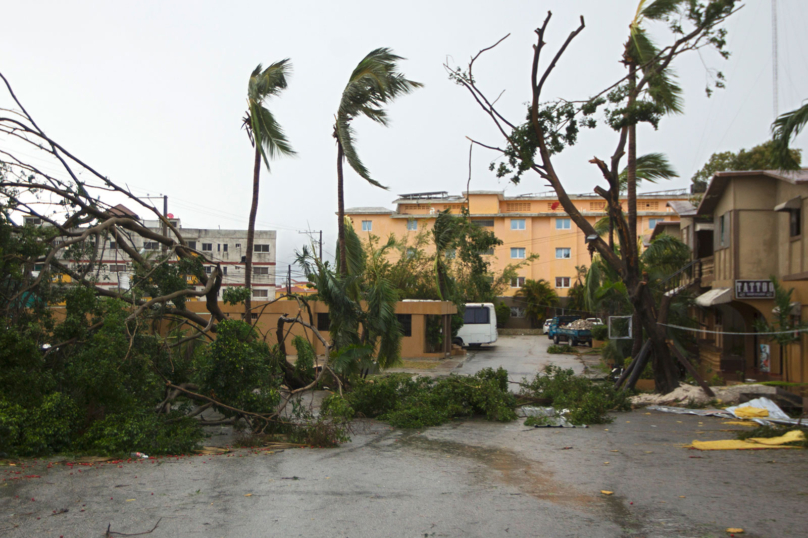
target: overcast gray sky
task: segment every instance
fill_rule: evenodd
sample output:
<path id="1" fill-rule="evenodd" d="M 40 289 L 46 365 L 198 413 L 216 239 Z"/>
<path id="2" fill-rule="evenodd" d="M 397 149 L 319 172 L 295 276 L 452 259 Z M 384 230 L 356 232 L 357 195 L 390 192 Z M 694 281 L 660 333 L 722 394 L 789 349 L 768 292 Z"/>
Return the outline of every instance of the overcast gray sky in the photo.
<path id="1" fill-rule="evenodd" d="M 618 60 L 638 0 L 431 1 L 415 0 L 399 4 L 359 1 L 261 2 L 163 1 L 133 2 L 9 2 L 3 7 L 4 26 L 0 36 L 0 67 L 42 129 L 119 184 L 128 184 L 138 195 L 168 194 L 170 210 L 189 227 L 246 228 L 251 196 L 252 150 L 242 127 L 248 77 L 254 66 L 290 57 L 295 68 L 286 92 L 267 103 L 286 130 L 298 157 L 273 162 L 271 174 L 263 170 L 257 227 L 278 230 L 278 274 L 282 274 L 305 238 L 297 230 L 325 230 L 325 252 L 333 254 L 336 235 L 336 149 L 330 133 L 340 94 L 357 62 L 372 49 L 385 45 L 408 59 L 400 65 L 408 77 L 426 86 L 390 105 L 390 128 L 357 119 L 358 151 L 374 177 L 391 189 L 387 192 L 373 187 L 348 170 L 346 180 L 346 206 L 389 206 L 396 193 L 441 190 L 460 193 L 468 177 L 468 137 L 500 144 L 496 131 L 466 92 L 448 80 L 442 63 L 466 64 L 470 56 L 509 33 L 511 37 L 474 64 L 479 84 L 493 97 L 505 90 L 498 107 L 517 122 L 529 97 L 529 72 L 534 32 L 550 9 L 554 13 L 546 39 L 553 51 L 585 15 L 587 27 L 570 47 L 545 88 L 545 98 L 584 99 L 625 74 Z M 658 132 L 642 127 L 638 151 L 666 153 L 682 178 L 649 190 L 684 187 L 712 152 L 748 148 L 766 140 L 773 117 L 770 0 L 751 0 L 728 24 L 731 58 L 726 62 L 710 51 L 681 58 L 674 67 L 685 90 L 685 115 L 665 118 Z M 808 1 L 779 0 L 780 113 L 800 106 L 808 87 Z M 601 179 L 588 159 L 611 155 L 616 134 L 603 127 L 581 135 L 578 145 L 557 158 L 557 168 L 572 192 L 589 192 Z M 504 189 L 513 194 L 547 190 L 537 177 L 528 177 L 520 187 L 500 182 L 487 168 L 494 155 L 476 147 L 472 167 L 472 189 Z M 725 72 L 728 87 L 707 100 L 704 89 L 708 76 L 705 66 Z M 802 135 L 795 146 L 806 148 L 808 136 Z"/>

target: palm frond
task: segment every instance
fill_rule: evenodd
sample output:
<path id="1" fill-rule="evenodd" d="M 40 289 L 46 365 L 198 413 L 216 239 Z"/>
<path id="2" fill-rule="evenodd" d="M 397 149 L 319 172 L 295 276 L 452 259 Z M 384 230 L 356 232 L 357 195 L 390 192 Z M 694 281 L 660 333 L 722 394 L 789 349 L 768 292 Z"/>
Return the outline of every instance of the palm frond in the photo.
<path id="1" fill-rule="evenodd" d="M 772 125 L 772 137 L 774 144 L 775 159 L 780 168 L 784 170 L 798 170 L 800 166 L 789 149 L 789 145 L 793 137 L 798 135 L 808 122 L 808 102 L 801 107 L 792 111 L 783 114 L 778 117 Z"/>
<path id="2" fill-rule="evenodd" d="M 644 0 L 640 2 L 638 10 L 642 17 L 652 20 L 664 20 L 664 19 L 677 11 L 684 0 L 655 0 L 649 3 Z"/>
<path id="3" fill-rule="evenodd" d="M 659 49 L 643 28 L 636 25 L 631 27 L 630 37 L 626 53 L 636 65 L 641 66 L 644 75 L 648 77 L 647 91 L 649 96 L 655 104 L 659 105 L 667 113 L 683 113 L 682 88 L 675 82 L 676 76 L 670 67 L 662 70 L 655 59 L 659 53 Z"/>
<path id="4" fill-rule="evenodd" d="M 399 96 L 410 93 L 423 84 L 406 79 L 404 75 L 398 71 L 398 61 L 404 58 L 393 54 L 390 48 L 379 48 L 372 51 L 360 61 L 352 73 L 348 83 L 342 93 L 336 120 L 335 133 L 342 147 L 346 159 L 351 167 L 365 180 L 378 187 L 385 188 L 378 182 L 372 179 L 368 170 L 359 158 L 355 146 L 355 135 L 350 123 L 356 116 L 363 116 L 383 125 L 388 125 L 388 116 L 383 106 Z"/>
<path id="5" fill-rule="evenodd" d="M 642 181 L 646 181 L 650 183 L 656 183 L 660 180 L 667 180 L 679 177 L 678 174 L 672 166 L 665 155 L 661 153 L 650 153 L 641 156 L 636 159 L 636 176 L 638 184 Z M 627 184 L 627 168 L 624 168 L 619 175 L 619 182 L 621 191 L 625 189 Z"/>
<path id="6" fill-rule="evenodd" d="M 244 121 L 253 142 L 259 150 L 266 167 L 269 169 L 269 160 L 281 155 L 294 155 L 295 153 L 287 139 L 283 130 L 270 111 L 263 104 L 264 100 L 279 93 L 287 87 L 287 78 L 291 73 L 292 67 L 288 58 L 272 64 L 264 70 L 260 63 L 252 73 L 248 85 L 248 109 L 247 116 Z"/>

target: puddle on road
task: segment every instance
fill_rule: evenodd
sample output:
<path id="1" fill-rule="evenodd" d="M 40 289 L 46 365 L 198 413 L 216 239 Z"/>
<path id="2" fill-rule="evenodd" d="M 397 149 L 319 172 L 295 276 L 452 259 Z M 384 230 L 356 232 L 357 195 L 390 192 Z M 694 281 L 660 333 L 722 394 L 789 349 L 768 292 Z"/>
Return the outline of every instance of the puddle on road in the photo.
<path id="1" fill-rule="evenodd" d="M 401 436 L 401 444 L 430 452 L 437 452 L 456 457 L 466 458 L 480 463 L 490 470 L 494 479 L 504 485 L 513 487 L 524 493 L 537 499 L 576 508 L 588 508 L 597 505 L 602 506 L 602 498 L 582 494 L 568 485 L 554 480 L 551 473 L 543 469 L 539 463 L 524 460 L 514 452 L 506 449 L 493 449 L 473 446 L 451 441 L 433 440 L 417 434 Z"/>

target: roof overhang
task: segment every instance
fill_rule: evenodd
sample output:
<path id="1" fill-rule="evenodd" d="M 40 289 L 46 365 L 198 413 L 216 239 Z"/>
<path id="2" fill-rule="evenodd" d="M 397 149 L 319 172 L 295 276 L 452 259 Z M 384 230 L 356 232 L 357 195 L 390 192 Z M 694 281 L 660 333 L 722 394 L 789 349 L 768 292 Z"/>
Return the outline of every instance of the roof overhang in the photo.
<path id="1" fill-rule="evenodd" d="M 786 212 L 791 210 L 800 209 L 802 204 L 802 198 L 798 196 L 775 206 L 774 211 L 779 212 Z"/>
<path id="2" fill-rule="evenodd" d="M 716 172 L 706 190 L 697 210 L 697 215 L 710 215 L 714 210 L 726 186 L 730 180 L 734 178 L 755 177 L 763 177 L 770 178 L 789 183 L 793 185 L 805 185 L 808 181 L 808 169 L 804 169 L 797 171 L 761 170 L 739 171 L 732 171 Z"/>
<path id="3" fill-rule="evenodd" d="M 715 227 L 713 222 L 697 222 L 695 225 L 695 230 L 696 232 L 703 231 L 712 231 L 716 228 Z"/>
<path id="4" fill-rule="evenodd" d="M 732 288 L 716 288 L 705 293 L 696 298 L 695 302 L 698 306 L 707 307 L 730 303 L 732 300 Z"/>

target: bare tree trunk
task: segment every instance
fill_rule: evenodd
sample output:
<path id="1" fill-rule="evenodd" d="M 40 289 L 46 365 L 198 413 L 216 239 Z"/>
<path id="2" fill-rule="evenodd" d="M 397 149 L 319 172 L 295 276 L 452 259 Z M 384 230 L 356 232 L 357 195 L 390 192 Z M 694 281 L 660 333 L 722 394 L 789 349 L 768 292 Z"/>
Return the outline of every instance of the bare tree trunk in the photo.
<path id="1" fill-rule="evenodd" d="M 643 333 L 643 329 L 641 324 L 639 315 L 635 312 L 632 317 L 631 324 L 632 322 L 633 345 L 631 355 L 634 358 L 636 358 L 642 349 L 643 341 L 642 337 Z"/>
<path id="2" fill-rule="evenodd" d="M 345 231 L 344 224 L 345 216 L 344 201 L 343 170 L 343 163 L 344 155 L 342 146 L 340 140 L 337 141 L 338 151 L 337 167 L 338 177 L 338 240 L 340 268 L 340 274 L 345 277 L 348 273 L 346 247 L 345 240 Z"/>
<path id="3" fill-rule="evenodd" d="M 245 321 L 249 323 L 251 320 L 251 297 L 252 293 L 250 289 L 252 276 L 252 266 L 255 224 L 257 212 L 259 191 L 259 183 L 261 159 L 260 147 L 256 146 L 255 153 L 253 184 L 253 193 L 247 233 L 247 237 L 245 263 L 245 286 L 250 292 L 245 301 Z"/>

